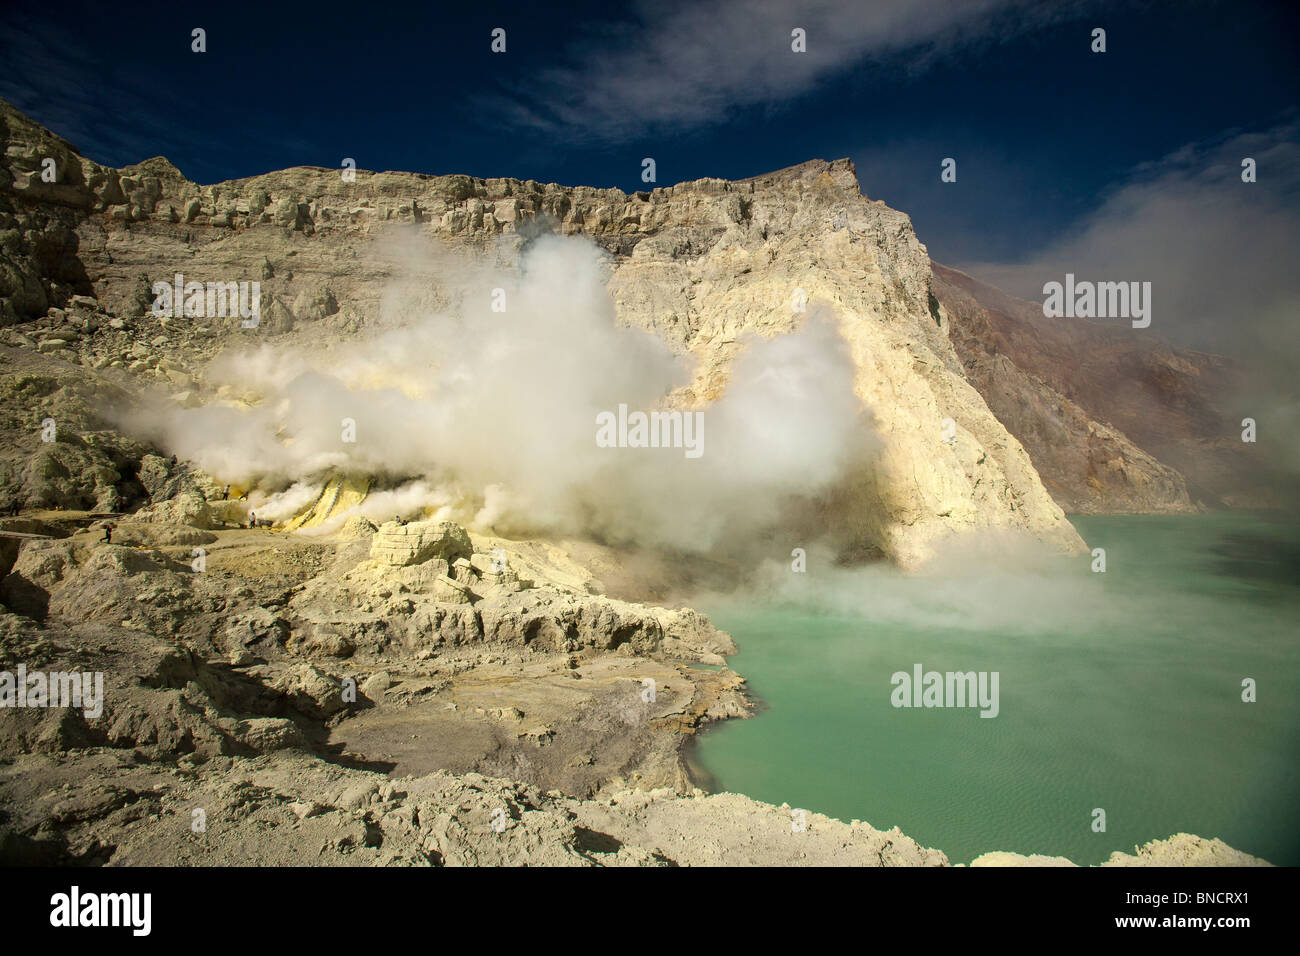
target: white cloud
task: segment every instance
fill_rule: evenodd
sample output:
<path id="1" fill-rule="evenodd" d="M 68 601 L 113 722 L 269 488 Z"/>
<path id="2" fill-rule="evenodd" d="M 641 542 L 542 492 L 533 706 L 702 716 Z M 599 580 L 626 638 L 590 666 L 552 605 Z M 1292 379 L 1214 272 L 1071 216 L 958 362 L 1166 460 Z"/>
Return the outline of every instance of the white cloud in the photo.
<path id="1" fill-rule="evenodd" d="M 850 67 L 907 55 L 906 68 L 918 68 L 938 53 L 975 40 L 1002 39 L 1056 15 L 1045 6 L 1025 0 L 873 0 L 869 3 L 819 0 L 794 5 L 783 0 L 707 0 L 703 2 L 641 3 L 634 24 L 581 35 L 567 52 L 579 65 L 545 70 L 533 84 L 513 89 L 513 103 L 503 107 L 515 121 L 543 127 L 564 126 L 578 135 L 598 135 L 608 139 L 627 138 L 649 129 L 698 126 L 721 119 L 734 109 L 754 105 L 788 103 Z M 791 52 L 791 31 L 797 27 L 806 31 L 807 53 Z"/>
<path id="2" fill-rule="evenodd" d="M 1300 302 L 1300 270 L 1296 270 L 1296 251 L 1300 244 L 1300 126 L 1290 120 L 1262 132 L 1234 133 L 1212 141 L 1186 145 L 1157 161 L 1140 165 L 1086 218 L 1028 260 L 1014 263 L 960 262 L 956 267 L 1030 301 L 1042 301 L 1042 285 L 1072 272 L 1081 281 L 1151 281 L 1153 310 L 1151 333 L 1176 344 L 1250 357 L 1282 347 L 1297 356 L 1294 314 Z M 1246 157 L 1256 159 L 1258 182 L 1243 183 L 1241 162 Z"/>

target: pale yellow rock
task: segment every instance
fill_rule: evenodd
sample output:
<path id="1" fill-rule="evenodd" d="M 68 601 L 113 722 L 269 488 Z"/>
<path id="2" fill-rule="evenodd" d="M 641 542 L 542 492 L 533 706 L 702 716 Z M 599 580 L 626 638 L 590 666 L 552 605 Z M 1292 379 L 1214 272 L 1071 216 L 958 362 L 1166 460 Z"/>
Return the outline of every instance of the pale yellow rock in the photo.
<path id="1" fill-rule="evenodd" d="M 832 311 L 857 368 L 856 393 L 871 413 L 882 447 L 873 467 L 855 483 L 856 513 L 872 524 L 860 529 L 867 541 L 903 566 L 915 567 L 934 555 L 940 541 L 969 531 L 1025 531 L 1066 553 L 1081 553 L 1084 544 L 1041 483 L 1022 446 L 1000 424 L 965 377 L 948 340 L 943 318 L 931 312 L 929 259 L 907 216 L 862 196 L 850 162 L 814 162 L 735 184 L 709 180 L 672 187 L 670 199 L 655 207 L 656 233 L 616 267 L 610 287 L 621 317 L 652 329 L 701 362 L 689 399 L 705 403 L 722 393 L 745 332 L 767 337 L 793 332 L 820 307 Z M 705 223 L 714 236 L 708 250 L 694 256 L 681 254 Z M 952 419 L 957 440 L 950 446 L 943 441 L 944 419 Z M 795 309 L 798 293 L 806 296 L 806 313 Z"/>
<path id="2" fill-rule="evenodd" d="M 994 851 L 980 855 L 970 862 L 969 867 L 1076 867 L 1076 864 L 1064 857 L 1048 856 L 1038 854 L 1024 855 L 1002 851 Z"/>
<path id="3" fill-rule="evenodd" d="M 372 560 L 382 565 L 399 567 L 418 564 L 436 558 L 453 561 L 458 557 L 472 554 L 472 545 L 464 529 L 452 522 L 442 521 L 409 522 L 408 523 L 386 522 L 379 527 L 371 541 L 370 555 Z"/>
<path id="4" fill-rule="evenodd" d="M 337 475 L 330 478 L 323 487 L 320 494 L 311 506 L 285 523 L 285 530 L 291 531 L 316 527 L 350 512 L 365 501 L 371 489 L 371 480 L 366 477 Z"/>
<path id="5" fill-rule="evenodd" d="M 1101 867 L 1154 867 L 1187 866 L 1199 867 L 1216 866 L 1236 867 L 1245 866 L 1257 867 L 1273 865 L 1266 861 L 1235 849 L 1218 839 L 1208 839 L 1185 833 L 1178 833 L 1164 840 L 1152 840 L 1130 855 L 1116 850 Z M 975 858 L 969 865 L 973 867 L 1069 867 L 1078 865 L 1065 858 L 1040 855 L 1024 855 L 1002 851 L 992 851 Z"/>
<path id="6" fill-rule="evenodd" d="M 620 322 L 652 330 L 677 352 L 699 360 L 698 375 L 676 399 L 686 407 L 705 407 L 725 392 L 734 363 L 751 338 L 789 334 L 818 312 L 831 316 L 856 366 L 856 389 L 879 443 L 877 455 L 838 488 L 835 506 L 845 540 L 837 543 L 853 557 L 883 556 L 905 567 L 918 567 L 954 538 L 1024 532 L 1065 553 L 1081 553 L 1083 542 L 1045 490 L 1020 443 L 999 423 L 966 377 L 948 338 L 948 319 L 933 295 L 929 257 L 906 215 L 862 195 L 851 162 L 818 160 L 738 183 L 709 178 L 639 193 L 508 180 L 358 171 L 355 182 L 346 182 L 333 170 L 294 168 L 230 183 L 198 186 L 161 158 L 118 172 L 75 159 L 96 209 L 183 210 L 191 229 L 220 231 L 223 241 L 200 244 L 196 255 L 165 229 L 123 232 L 95 290 L 109 315 L 137 299 L 139 275 L 154 263 L 186 258 L 188 273 L 260 279 L 264 306 L 259 338 L 283 336 L 309 346 L 342 346 L 383 310 L 396 280 L 422 289 L 421 305 L 446 309 L 437 270 L 385 252 L 399 233 L 507 263 L 544 216 L 564 234 L 586 236 L 611 254 L 609 289 Z M 365 494 L 323 500 L 293 527 L 322 525 Z M 943 441 L 945 420 L 952 420 L 953 441 Z M 390 386 L 411 392 L 420 383 L 396 382 Z"/>

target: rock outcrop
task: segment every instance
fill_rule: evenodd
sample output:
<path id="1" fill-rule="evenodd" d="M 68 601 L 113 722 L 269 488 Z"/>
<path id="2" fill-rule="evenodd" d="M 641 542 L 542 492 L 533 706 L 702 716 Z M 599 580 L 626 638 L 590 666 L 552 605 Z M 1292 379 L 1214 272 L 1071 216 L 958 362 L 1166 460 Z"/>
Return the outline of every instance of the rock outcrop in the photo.
<path id="1" fill-rule="evenodd" d="M 1167 839 L 1150 841 L 1132 854 L 1114 851 L 1108 859 L 1100 865 L 1106 867 L 1167 867 L 1176 866 L 1247 867 L 1270 866 L 1266 861 L 1234 849 L 1218 839 L 1209 840 L 1186 833 L 1178 833 Z M 971 867 L 1067 867 L 1077 865 L 1065 858 L 1000 852 L 992 852 L 981 855 L 971 862 Z"/>
<path id="2" fill-rule="evenodd" d="M 1003 427 L 964 373 L 951 344 L 942 310 L 932 295 L 930 262 L 906 215 L 863 197 L 849 161 L 818 161 L 737 183 L 709 179 L 636 193 L 503 179 L 363 172 L 347 183 L 334 171 L 300 168 L 208 187 L 191 183 L 162 158 L 117 171 L 100 167 L 7 106 L 3 108 L 11 186 L 0 191 L 0 221 L 24 237 L 46 227 L 72 230 L 66 246 L 87 279 L 78 284 L 55 278 L 26 244 L 15 247 L 11 262 L 26 276 L 5 294 L 11 320 L 27 319 L 8 341 L 84 366 L 127 370 L 135 380 L 168 389 L 182 405 L 204 400 L 202 366 L 215 349 L 236 336 L 292 336 L 316 342 L 358 334 L 380 316 L 384 292 L 397 278 L 429 283 L 436 302 L 436 276 L 402 275 L 411 264 L 384 257 L 373 241 L 396 225 L 461 248 L 519 247 L 544 230 L 589 237 L 613 257 L 609 288 L 621 321 L 653 331 L 675 350 L 697 359 L 698 375 L 681 399 L 687 405 L 705 405 L 723 393 L 746 332 L 767 338 L 792 332 L 808 317 L 795 302 L 831 310 L 857 368 L 856 390 L 882 443 L 877 457 L 836 492 L 838 547 L 847 558 L 882 556 L 908 567 L 924 562 L 948 536 L 987 530 L 1021 530 L 1072 553 L 1083 544 L 1043 487 L 1022 445 Z M 146 309 L 151 284 L 180 270 L 188 281 L 260 281 L 263 317 L 256 331 L 241 329 L 238 320 L 159 319 Z M 47 154 L 57 157 L 61 190 L 43 190 L 34 174 Z M 94 294 L 73 304 L 73 292 Z"/>
<path id="3" fill-rule="evenodd" d="M 403 567 L 423 563 L 436 557 L 449 565 L 459 559 L 469 557 L 473 552 L 472 545 L 464 529 L 450 521 L 405 523 L 391 522 L 382 524 L 371 538 L 370 557 L 379 564 L 390 567 Z"/>

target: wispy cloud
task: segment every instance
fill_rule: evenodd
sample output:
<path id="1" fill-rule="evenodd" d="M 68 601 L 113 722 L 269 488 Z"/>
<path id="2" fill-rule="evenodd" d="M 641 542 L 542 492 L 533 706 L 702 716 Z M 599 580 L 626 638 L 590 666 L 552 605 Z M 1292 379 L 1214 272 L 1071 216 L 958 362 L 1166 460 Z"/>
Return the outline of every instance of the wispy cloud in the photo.
<path id="1" fill-rule="evenodd" d="M 1151 333 L 1180 344 L 1243 355 L 1261 354 L 1289 341 L 1289 353 L 1300 356 L 1293 312 L 1300 304 L 1300 272 L 1296 268 L 1296 250 L 1300 243 L 1300 125 L 1292 115 L 1263 131 L 1230 131 L 1210 141 L 1188 144 L 1155 161 L 1139 165 L 1086 217 L 1026 262 L 959 262 L 961 269 L 1026 299 L 1042 299 L 1042 285 L 1071 272 L 1082 280 L 1151 281 L 1154 315 Z M 1242 160 L 1252 157 L 1257 165 L 1257 182 L 1242 182 Z"/>
<path id="2" fill-rule="evenodd" d="M 631 22 L 591 29 L 578 37 L 566 52 L 570 65 L 542 71 L 533 83 L 513 89 L 509 104 L 492 103 L 516 122 L 537 127 L 561 128 L 578 137 L 619 140 L 656 130 L 693 127 L 717 121 L 744 107 L 787 104 L 856 65 L 896 61 L 906 69 L 920 68 L 934 56 L 959 45 L 1006 38 L 1061 14 L 1062 8 L 1028 0 L 818 0 L 794 5 L 785 0 L 680 0 L 668 3 L 640 3 Z M 792 52 L 792 31 L 797 27 L 806 31 L 806 53 Z"/>
<path id="3" fill-rule="evenodd" d="M 1296 251 L 1300 246 L 1300 122 L 1290 115 L 1267 131 L 1232 131 L 1210 141 L 1189 144 L 1156 161 L 1140 165 L 1084 221 L 1027 261 L 1012 263 L 959 263 L 960 269 L 1026 299 L 1042 301 L 1042 285 L 1071 273 L 1080 279 L 1096 281 L 1151 281 L 1151 329 L 1133 334 L 1237 357 L 1248 371 L 1235 405 L 1259 423 L 1260 458 L 1279 470 L 1278 488 L 1294 487 L 1300 471 L 1300 330 L 1300 270 L 1296 269 Z M 1242 160 L 1255 159 L 1257 182 L 1242 182 Z"/>

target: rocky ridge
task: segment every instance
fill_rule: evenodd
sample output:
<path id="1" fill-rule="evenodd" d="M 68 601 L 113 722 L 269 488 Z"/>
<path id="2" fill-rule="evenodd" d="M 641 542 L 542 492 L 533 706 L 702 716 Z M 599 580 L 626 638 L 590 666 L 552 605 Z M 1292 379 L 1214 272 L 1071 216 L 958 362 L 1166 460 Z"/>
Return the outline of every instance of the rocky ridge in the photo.
<path id="1" fill-rule="evenodd" d="M 205 401 L 202 366 L 223 343 L 240 335 L 338 340 L 375 326 L 386 287 L 403 276 L 438 302 L 437 276 L 385 258 L 374 240 L 397 225 L 456 248 L 479 248 L 492 254 L 517 248 L 545 230 L 588 237 L 612 256 L 609 289 L 621 321 L 652 330 L 675 350 L 697 359 L 697 378 L 680 398 L 689 408 L 721 395 L 747 332 L 768 338 L 795 330 L 808 316 L 793 305 L 800 291 L 810 309 L 831 308 L 858 370 L 856 388 L 883 446 L 873 462 L 836 493 L 840 550 L 847 558 L 882 556 L 905 566 L 919 565 L 945 537 L 981 530 L 1023 530 L 1065 551 L 1080 551 L 1083 544 L 1043 487 L 1022 446 L 1001 425 L 966 377 L 950 343 L 942 309 L 931 294 L 930 262 L 905 215 L 862 196 L 849 161 L 816 162 L 745 181 L 702 180 L 638 193 L 510 180 L 358 171 L 354 183 L 329 170 L 298 168 L 213 186 L 192 184 L 160 157 L 117 171 L 79 157 L 73 148 L 6 106 L 3 131 L 12 184 L 0 194 L 8 279 L 0 290 L 11 327 L 6 343 L 91 369 L 127 372 L 129 381 L 166 388 L 181 405 Z M 260 281 L 264 308 L 258 329 L 152 316 L 150 286 L 175 272 L 193 281 Z M 43 183 L 39 174 L 44 157 L 55 158 L 59 182 Z M 9 484 L 6 493 L 31 502 L 32 489 Z M 955 422 L 955 440 L 944 442 L 944 420 Z"/>

